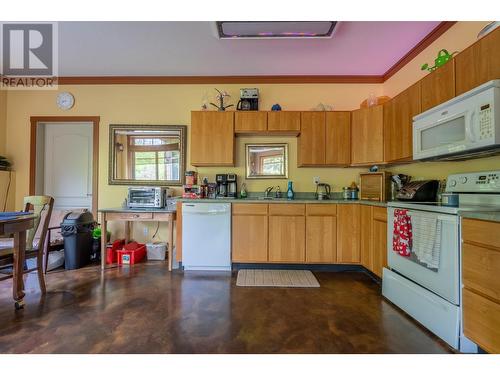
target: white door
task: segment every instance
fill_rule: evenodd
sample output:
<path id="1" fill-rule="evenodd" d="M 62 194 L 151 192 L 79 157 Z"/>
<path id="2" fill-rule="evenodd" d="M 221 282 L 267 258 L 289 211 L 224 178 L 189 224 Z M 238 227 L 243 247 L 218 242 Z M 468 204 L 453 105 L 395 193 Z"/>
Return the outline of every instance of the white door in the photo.
<path id="1" fill-rule="evenodd" d="M 54 207 L 61 209 L 86 208 L 90 210 L 92 206 L 92 167 L 93 127 L 91 123 L 59 123 L 57 124 L 45 124 L 44 187 L 44 194 L 54 197 Z"/>

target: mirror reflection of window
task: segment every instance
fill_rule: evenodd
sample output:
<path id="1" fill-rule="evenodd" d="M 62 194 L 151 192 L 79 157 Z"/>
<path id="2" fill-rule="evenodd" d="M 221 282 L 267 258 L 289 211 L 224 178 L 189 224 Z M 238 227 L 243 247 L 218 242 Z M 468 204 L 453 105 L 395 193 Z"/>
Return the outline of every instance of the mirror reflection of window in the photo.
<path id="1" fill-rule="evenodd" d="M 287 148 L 287 144 L 261 144 L 249 145 L 246 145 L 246 156 L 247 178 L 287 178 L 288 173 L 287 168 L 287 156 L 288 152 Z"/>
<path id="2" fill-rule="evenodd" d="M 185 171 L 185 142 L 186 126 L 150 125 L 137 126 L 133 125 L 110 125 L 110 162 L 112 166 L 110 170 L 110 184 L 162 185 L 182 185 Z"/>

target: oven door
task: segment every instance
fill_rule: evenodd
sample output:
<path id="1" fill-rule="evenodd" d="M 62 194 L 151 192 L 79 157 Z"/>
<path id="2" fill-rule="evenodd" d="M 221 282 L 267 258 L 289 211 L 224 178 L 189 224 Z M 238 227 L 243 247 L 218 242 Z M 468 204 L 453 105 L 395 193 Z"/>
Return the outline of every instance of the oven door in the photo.
<path id="1" fill-rule="evenodd" d="M 400 255 L 392 249 L 392 243 L 394 227 L 394 207 L 388 207 L 388 231 L 387 236 L 388 250 L 388 264 L 389 268 L 410 280 L 431 291 L 454 304 L 459 306 L 459 282 L 460 278 L 459 271 L 459 220 L 457 215 L 437 213 L 415 210 L 409 210 L 409 215 L 413 212 L 419 215 L 428 215 L 432 217 L 436 217 L 441 223 L 441 229 L 440 233 L 441 247 L 439 265 L 438 269 L 430 268 L 417 260 L 413 253 L 411 257 L 406 257 Z"/>

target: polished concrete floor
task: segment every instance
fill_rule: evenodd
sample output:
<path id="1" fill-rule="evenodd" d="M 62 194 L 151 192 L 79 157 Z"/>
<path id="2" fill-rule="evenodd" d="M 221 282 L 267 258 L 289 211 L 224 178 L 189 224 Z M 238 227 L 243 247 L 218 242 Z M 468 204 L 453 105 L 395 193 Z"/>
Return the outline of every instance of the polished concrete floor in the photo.
<path id="1" fill-rule="evenodd" d="M 26 281 L 26 308 L 15 312 L 11 297 L 11 280 L 0 281 L 0 353 L 451 353 L 450 348 L 380 296 L 380 286 L 363 273 L 351 272 L 314 272 L 322 287 L 310 289 L 264 288 L 243 288 L 235 286 L 236 275 L 225 273 L 169 273 L 164 263 L 145 263 L 129 268 L 117 268 L 105 271 L 103 278 L 98 267 L 91 267 L 79 270 L 52 272 L 47 277 L 48 294 L 42 298 L 38 290 L 36 274 L 31 274 Z"/>

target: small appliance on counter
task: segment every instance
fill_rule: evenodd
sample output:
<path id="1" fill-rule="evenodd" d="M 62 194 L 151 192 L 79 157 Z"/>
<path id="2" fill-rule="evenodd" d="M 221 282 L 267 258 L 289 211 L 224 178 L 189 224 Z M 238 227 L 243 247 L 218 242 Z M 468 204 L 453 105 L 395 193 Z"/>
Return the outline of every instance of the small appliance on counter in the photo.
<path id="1" fill-rule="evenodd" d="M 359 191 L 357 186 L 355 182 L 352 182 L 350 186 L 343 187 L 343 193 L 342 191 L 343 197 L 343 199 L 348 200 L 357 200 L 359 197 Z"/>
<path id="2" fill-rule="evenodd" d="M 331 188 L 329 184 L 323 183 L 318 183 L 316 186 L 315 198 L 318 200 L 327 200 L 331 198 Z"/>
<path id="3" fill-rule="evenodd" d="M 236 174 L 216 174 L 216 182 L 217 186 L 216 193 L 216 198 L 237 198 L 237 178 Z"/>
<path id="4" fill-rule="evenodd" d="M 397 195 L 404 185 L 410 182 L 412 177 L 404 174 L 397 174 L 391 176 L 391 191 L 390 195 L 391 201 L 395 201 L 397 197 Z"/>
<path id="5" fill-rule="evenodd" d="M 409 201 L 420 202 L 436 202 L 437 193 L 439 186 L 439 180 L 421 180 L 419 181 L 413 181 L 406 184 L 400 189 L 396 196 L 397 200 Z"/>
<path id="6" fill-rule="evenodd" d="M 240 90 L 240 99 L 237 105 L 236 109 L 243 111 L 258 111 L 259 93 L 257 88 L 245 88 Z"/>
<path id="7" fill-rule="evenodd" d="M 391 172 L 380 171 L 382 172 L 376 172 L 360 173 L 360 200 L 366 200 L 377 201 L 382 202 L 387 201 L 390 193 L 391 185 L 390 186 Z"/>
<path id="8" fill-rule="evenodd" d="M 185 185 L 197 185 L 197 172 L 193 171 L 186 171 L 185 174 Z"/>
<path id="9" fill-rule="evenodd" d="M 167 197 L 171 195 L 169 192 L 169 188 L 165 187 L 128 187 L 127 206 L 129 208 L 164 208 L 165 206 Z"/>

